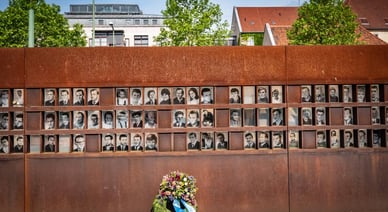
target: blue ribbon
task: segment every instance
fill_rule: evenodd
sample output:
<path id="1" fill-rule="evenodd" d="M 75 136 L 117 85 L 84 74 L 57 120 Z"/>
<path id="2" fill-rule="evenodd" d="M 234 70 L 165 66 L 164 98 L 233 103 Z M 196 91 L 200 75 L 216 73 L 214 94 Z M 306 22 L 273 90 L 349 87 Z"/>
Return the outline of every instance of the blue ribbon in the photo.
<path id="1" fill-rule="evenodd" d="M 180 206 L 180 202 L 184 205 L 187 210 L 187 212 L 196 212 L 195 208 L 190 205 L 183 200 L 179 200 L 175 199 L 174 198 L 173 205 L 175 212 L 186 212 L 186 210 L 181 208 Z"/>

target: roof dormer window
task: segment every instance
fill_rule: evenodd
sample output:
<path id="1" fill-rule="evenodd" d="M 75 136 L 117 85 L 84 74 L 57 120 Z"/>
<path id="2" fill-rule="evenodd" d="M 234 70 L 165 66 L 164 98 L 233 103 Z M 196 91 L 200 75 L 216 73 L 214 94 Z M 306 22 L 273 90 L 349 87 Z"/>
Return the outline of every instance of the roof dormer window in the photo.
<path id="1" fill-rule="evenodd" d="M 370 25 L 370 24 L 367 18 L 359 18 L 361 25 Z"/>

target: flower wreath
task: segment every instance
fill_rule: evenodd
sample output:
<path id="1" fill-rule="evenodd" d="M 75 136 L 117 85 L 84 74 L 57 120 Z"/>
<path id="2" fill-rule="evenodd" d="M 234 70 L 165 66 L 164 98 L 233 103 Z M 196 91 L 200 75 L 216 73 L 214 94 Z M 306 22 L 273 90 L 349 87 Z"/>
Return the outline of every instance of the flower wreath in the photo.
<path id="1" fill-rule="evenodd" d="M 197 209 L 197 203 L 195 198 L 196 192 L 199 190 L 196 186 L 196 179 L 192 176 L 182 172 L 178 171 L 173 171 L 166 175 L 163 176 L 159 191 L 155 198 L 153 202 L 153 206 L 151 211 L 156 212 L 195 212 Z"/>

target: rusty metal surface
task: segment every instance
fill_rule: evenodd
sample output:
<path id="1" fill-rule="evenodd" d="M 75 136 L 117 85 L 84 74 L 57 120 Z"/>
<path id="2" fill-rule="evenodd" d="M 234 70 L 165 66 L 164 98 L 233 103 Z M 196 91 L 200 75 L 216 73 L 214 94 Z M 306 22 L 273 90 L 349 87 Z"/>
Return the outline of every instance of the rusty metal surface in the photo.
<path id="1" fill-rule="evenodd" d="M 322 83 L 336 84 L 357 83 L 386 83 L 388 80 L 388 49 L 386 45 L 380 46 L 290 46 L 286 47 L 287 61 L 288 84 L 309 83 L 313 82 L 317 84 Z"/>
<path id="2" fill-rule="evenodd" d="M 234 154 L 193 152 L 176 154 L 158 153 L 148 155 L 134 154 L 130 156 L 114 156 L 110 154 L 87 157 L 71 156 L 61 158 L 57 156 L 41 156 L 27 155 L 28 168 L 26 181 L 30 188 L 28 198 L 29 206 L 26 211 L 150 211 L 153 199 L 158 191 L 162 176 L 173 170 L 179 170 L 193 175 L 197 178 L 199 190 L 197 199 L 200 211 L 288 211 L 288 195 L 287 158 L 285 153 L 267 154 L 256 154 L 252 153 Z"/>
<path id="3" fill-rule="evenodd" d="M 181 85 L 222 85 L 248 83 L 250 84 L 267 83 L 269 78 L 274 83 L 285 84 L 285 60 L 284 47 L 273 47 L 269 48 L 257 47 L 248 48 L 236 47 L 197 47 L 193 48 L 181 47 L 165 47 L 161 48 L 42 48 L 26 49 L 26 87 L 52 86 L 56 87 L 89 86 L 127 86 L 172 85 L 176 86 Z"/>
<path id="4" fill-rule="evenodd" d="M 16 49 L 6 48 L 0 48 L 0 88 L 24 88 L 25 81 L 24 80 L 24 73 L 25 69 L 24 64 L 25 55 L 24 53 L 24 49 L 20 48 Z"/>
<path id="5" fill-rule="evenodd" d="M 322 151 L 316 150 L 308 150 L 297 152 L 290 151 L 289 179 L 290 185 L 290 211 L 295 211 L 299 212 L 308 211 L 358 211 L 362 212 L 367 211 L 388 211 L 388 202 L 386 201 L 388 196 L 388 172 L 386 167 L 388 166 L 388 153 L 387 149 L 373 149 L 369 148 L 363 150 L 359 149 L 345 150 L 337 150 Z"/>
<path id="6" fill-rule="evenodd" d="M 24 196 L 25 192 L 24 187 L 24 154 L 12 154 L 14 155 L 6 154 L 2 154 L 0 157 L 0 211 L 24 212 Z"/>

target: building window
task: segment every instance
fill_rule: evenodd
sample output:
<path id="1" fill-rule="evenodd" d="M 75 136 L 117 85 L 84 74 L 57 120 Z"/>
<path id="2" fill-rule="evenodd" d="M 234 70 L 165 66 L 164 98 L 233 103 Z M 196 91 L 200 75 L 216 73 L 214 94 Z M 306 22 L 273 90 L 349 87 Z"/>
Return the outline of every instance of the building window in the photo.
<path id="1" fill-rule="evenodd" d="M 135 35 L 134 38 L 134 46 L 148 46 L 148 35 Z"/>
<path id="2" fill-rule="evenodd" d="M 149 25 L 149 21 L 150 20 L 146 19 L 144 20 L 143 21 L 144 26 L 145 25 Z"/>
<path id="3" fill-rule="evenodd" d="M 135 25 L 140 25 L 140 20 L 139 19 L 135 19 L 134 22 Z"/>
<path id="4" fill-rule="evenodd" d="M 104 25 L 104 20 L 100 20 L 102 19 L 98 20 L 98 25 Z"/>
<path id="5" fill-rule="evenodd" d="M 359 18 L 361 25 L 369 25 L 370 24 L 367 18 Z"/>
<path id="6" fill-rule="evenodd" d="M 157 25 L 158 22 L 155 18 L 153 21 L 152 19 L 152 24 L 155 25 Z"/>

